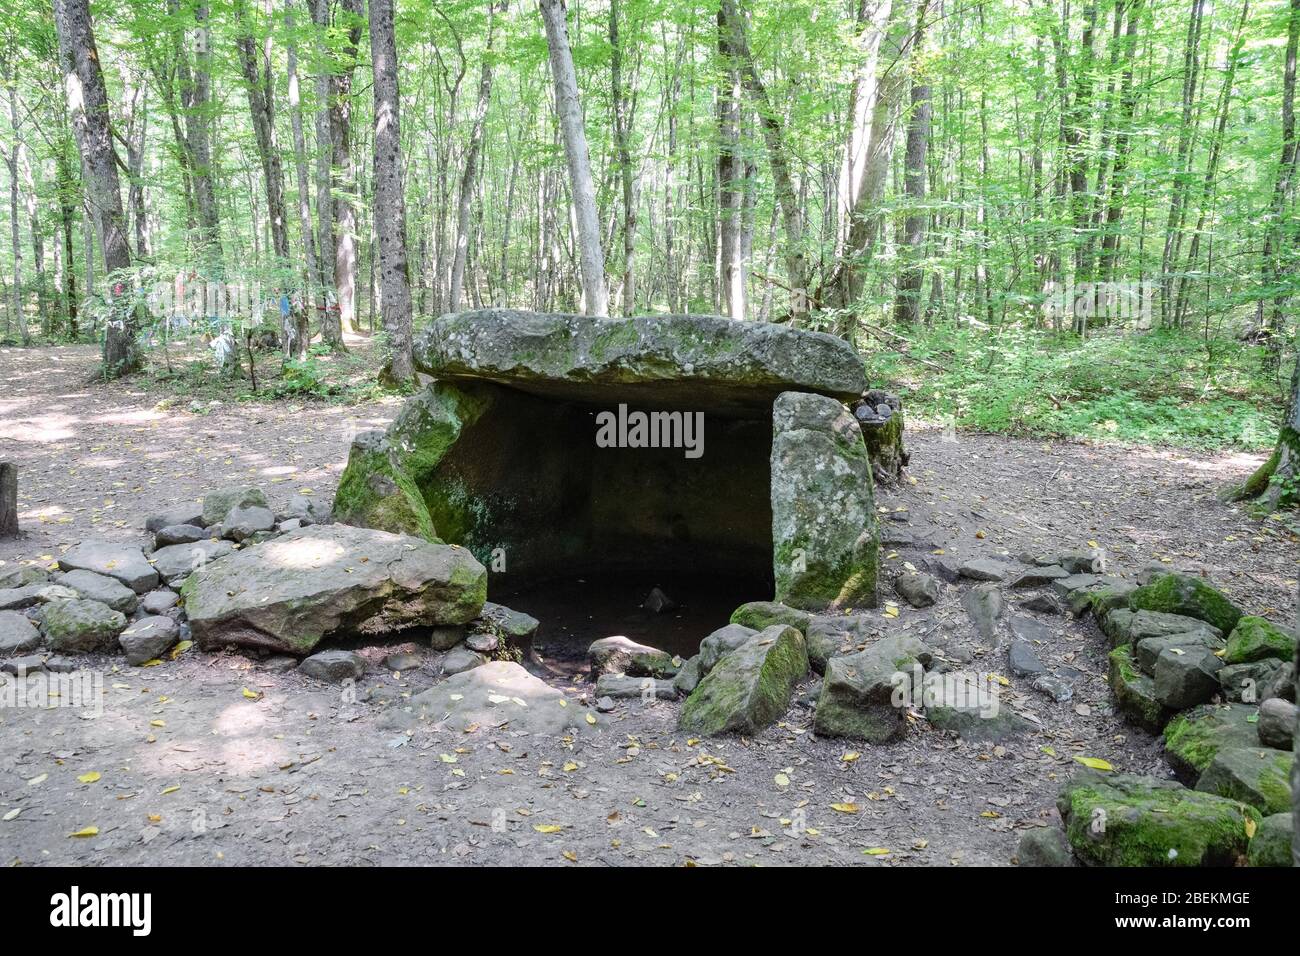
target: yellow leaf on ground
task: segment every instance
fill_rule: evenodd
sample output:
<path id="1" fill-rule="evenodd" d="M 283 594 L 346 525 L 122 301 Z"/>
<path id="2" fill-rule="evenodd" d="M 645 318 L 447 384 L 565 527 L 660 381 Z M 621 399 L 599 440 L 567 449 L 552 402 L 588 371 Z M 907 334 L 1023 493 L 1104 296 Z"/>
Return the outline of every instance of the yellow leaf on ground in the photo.
<path id="1" fill-rule="evenodd" d="M 833 803 L 830 808 L 840 813 L 853 814 L 858 812 L 860 807 L 855 803 Z"/>
<path id="2" fill-rule="evenodd" d="M 76 838 L 81 838 L 97 836 L 99 831 L 97 826 L 88 826 L 69 834 L 69 837 Z"/>
<path id="3" fill-rule="evenodd" d="M 863 851 L 864 855 L 879 856 L 889 855 L 891 852 L 888 848 L 878 847 L 874 847 L 872 848 L 864 849 Z"/>
<path id="4" fill-rule="evenodd" d="M 1085 756 L 1075 755 L 1073 759 L 1087 767 L 1101 771 L 1113 771 L 1114 769 L 1112 765 L 1104 759 Z"/>
<path id="5" fill-rule="evenodd" d="M 532 827 L 535 831 L 544 834 L 551 834 L 559 832 L 563 829 L 563 826 L 550 824 L 536 824 Z"/>
<path id="6" fill-rule="evenodd" d="M 101 779 L 101 773 L 97 771 L 91 771 L 79 776 L 77 779 L 82 783 L 88 784 L 96 782 Z"/>

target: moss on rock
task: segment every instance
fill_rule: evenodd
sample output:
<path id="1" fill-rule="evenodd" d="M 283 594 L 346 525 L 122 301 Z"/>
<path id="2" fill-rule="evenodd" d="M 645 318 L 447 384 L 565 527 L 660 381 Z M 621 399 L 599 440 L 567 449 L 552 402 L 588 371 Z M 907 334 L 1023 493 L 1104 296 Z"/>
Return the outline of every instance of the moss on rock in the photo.
<path id="1" fill-rule="evenodd" d="M 1221 749 L 1250 746 L 1257 743 L 1257 730 L 1253 718 L 1258 710 L 1253 706 L 1242 704 L 1219 705 L 1205 704 L 1193 708 L 1172 718 L 1163 730 L 1167 759 L 1176 772 L 1190 783 L 1203 772 Z"/>
<path id="2" fill-rule="evenodd" d="M 1184 574 L 1170 573 L 1159 577 L 1133 591 L 1129 599 L 1129 606 L 1135 610 L 1145 610 L 1186 616 L 1211 624 L 1226 634 L 1236 626 L 1243 612 L 1219 591 L 1199 578 Z"/>
<path id="3" fill-rule="evenodd" d="M 1292 633 L 1261 617 L 1245 616 L 1239 620 L 1229 636 L 1224 659 L 1226 664 L 1244 664 L 1272 658 L 1287 661 L 1292 659 L 1296 652 L 1296 638 Z"/>
<path id="4" fill-rule="evenodd" d="M 1113 649 L 1109 656 L 1109 681 L 1118 709 L 1140 726 L 1153 733 L 1160 733 L 1172 713 L 1156 698 L 1154 680 L 1137 669 L 1130 645 L 1125 644 Z"/>
<path id="5" fill-rule="evenodd" d="M 777 720 L 787 710 L 794 685 L 808 672 L 808 659 L 804 640 L 800 632 L 789 626 L 775 625 L 758 633 L 743 645 L 723 657 L 687 698 L 680 715 L 679 724 L 682 730 L 706 736 L 731 732 L 752 735 Z"/>

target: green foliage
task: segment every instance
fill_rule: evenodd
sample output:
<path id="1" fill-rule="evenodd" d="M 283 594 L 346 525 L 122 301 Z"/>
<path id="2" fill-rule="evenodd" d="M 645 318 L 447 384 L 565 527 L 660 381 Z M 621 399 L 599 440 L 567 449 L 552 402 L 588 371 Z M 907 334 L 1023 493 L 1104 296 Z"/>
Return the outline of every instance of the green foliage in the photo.
<path id="1" fill-rule="evenodd" d="M 1276 377 L 1266 369 L 1264 349 L 1221 337 L 1208 342 L 1195 334 L 1171 330 L 1124 334 L 1105 332 L 1083 340 L 1074 335 L 1015 327 L 994 331 L 939 327 L 911 330 L 911 354 L 944 366 L 945 372 L 910 362 L 898 352 L 868 354 L 867 363 L 872 383 L 888 381 L 906 390 L 910 415 L 988 432 L 1023 436 L 1104 440 L 1205 449 L 1236 448 L 1255 450 L 1268 447 L 1276 440 L 1280 390 Z"/>

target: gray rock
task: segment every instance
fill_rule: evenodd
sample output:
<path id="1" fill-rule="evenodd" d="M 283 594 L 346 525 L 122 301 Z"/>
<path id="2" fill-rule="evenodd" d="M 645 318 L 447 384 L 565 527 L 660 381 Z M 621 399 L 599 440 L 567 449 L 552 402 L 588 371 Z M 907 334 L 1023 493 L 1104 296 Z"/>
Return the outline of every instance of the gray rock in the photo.
<path id="1" fill-rule="evenodd" d="M 672 680 L 674 686 L 681 695 L 690 695 L 703 677 L 700 667 L 700 655 L 698 654 L 685 661 Z"/>
<path id="2" fill-rule="evenodd" d="M 0 611 L 0 655 L 6 656 L 25 653 L 40 647 L 42 638 L 36 626 L 24 615 L 16 611 Z"/>
<path id="3" fill-rule="evenodd" d="M 595 695 L 616 699 L 649 699 L 672 700 L 677 698 L 678 692 L 672 681 L 647 677 L 632 677 L 614 674 L 603 674 L 596 680 Z"/>
<path id="4" fill-rule="evenodd" d="M 1298 709 L 1294 703 L 1277 698 L 1271 698 L 1260 704 L 1257 728 L 1260 743 L 1267 747 L 1285 750 L 1292 749 L 1297 720 Z"/>
<path id="5" fill-rule="evenodd" d="M 795 684 L 809 671 L 805 642 L 800 632 L 789 626 L 775 625 L 760 632 L 739 648 L 724 656 L 701 682 L 683 704 L 678 725 L 684 731 L 704 736 L 731 732 L 751 735 L 774 722 L 787 711 Z"/>
<path id="6" fill-rule="evenodd" d="M 994 689 L 995 685 L 990 683 L 980 687 L 978 676 L 961 674 L 953 676 L 964 681 L 965 686 L 960 693 L 946 695 L 953 703 L 925 706 L 926 717 L 932 727 L 957 733 L 962 739 L 975 742 L 997 742 L 1004 741 L 1034 730 L 1034 725 L 1002 704 Z M 933 683 L 948 675 L 927 675 L 927 680 Z"/>
<path id="7" fill-rule="evenodd" d="M 724 626 L 713 632 L 701 641 L 698 657 L 698 668 L 701 679 L 708 674 L 722 657 L 742 646 L 759 631 L 753 628 L 733 623 Z"/>
<path id="8" fill-rule="evenodd" d="M 260 532 L 267 532 L 274 529 L 276 523 L 274 514 L 268 507 L 252 505 L 250 506 L 238 506 L 231 508 L 220 525 L 220 534 L 222 538 L 238 542 L 242 542 Z"/>
<path id="9" fill-rule="evenodd" d="M 1018 588 L 1038 587 L 1050 584 L 1056 580 L 1068 577 L 1069 573 L 1062 567 L 1054 565 L 1045 567 L 1029 569 L 1021 573 L 1011 581 L 1010 587 L 1020 589 Z"/>
<path id="10" fill-rule="evenodd" d="M 1260 689 L 1259 699 L 1264 700 L 1276 697 L 1296 703 L 1297 687 L 1295 664 L 1287 661 L 1283 666 L 1259 685 Z"/>
<path id="11" fill-rule="evenodd" d="M 262 661 L 262 669 L 271 674 L 284 674 L 297 669 L 299 665 L 299 659 L 289 655 L 271 655 Z"/>
<path id="12" fill-rule="evenodd" d="M 616 705 L 614 700 L 607 696 L 596 699 L 595 706 L 597 711 L 603 713 L 609 713 L 616 709 Z"/>
<path id="13" fill-rule="evenodd" d="M 1265 817 L 1251 840 L 1248 855 L 1248 862 L 1251 867 L 1291 867 L 1295 865 L 1292 855 L 1294 824 L 1294 816 L 1290 813 L 1279 813 Z"/>
<path id="14" fill-rule="evenodd" d="M 789 606 L 813 610 L 873 607 L 877 601 L 877 576 L 880 557 L 870 463 L 861 432 L 854 418 L 838 400 L 805 392 L 783 392 L 773 405 L 773 437 L 770 456 L 773 550 L 778 557 L 774 563 L 776 600 Z"/>
<path id="15" fill-rule="evenodd" d="M 1073 698 L 1073 688 L 1068 682 L 1053 674 L 1041 674 L 1032 678 L 1030 682 L 1031 688 L 1049 697 L 1057 703 L 1067 703 Z"/>
<path id="16" fill-rule="evenodd" d="M 127 615 L 132 614 L 136 608 L 139 600 L 135 591 L 114 578 L 84 570 L 75 570 L 58 576 L 57 580 L 58 584 L 75 590 L 81 597 L 101 602 Z"/>
<path id="17" fill-rule="evenodd" d="M 418 626 L 466 623 L 480 614 L 486 590 L 486 570 L 464 548 L 433 544 L 418 538 L 338 524 L 308 527 L 212 561 L 190 574 L 181 592 L 195 640 L 205 649 L 231 644 L 297 653 L 309 653 L 323 637 L 357 627 L 370 634 Z"/>
<path id="18" fill-rule="evenodd" d="M 652 613 L 660 614 L 667 613 L 677 609 L 678 605 L 663 591 L 658 587 L 654 587 L 642 603 L 642 607 Z"/>
<path id="19" fill-rule="evenodd" d="M 178 641 L 179 629 L 175 620 L 165 616 L 147 616 L 130 624 L 119 636 L 119 643 L 125 655 L 128 664 L 137 666 L 160 657 Z"/>
<path id="20" fill-rule="evenodd" d="M 1262 747 L 1226 748 L 1218 751 L 1197 782 L 1195 790 L 1239 801 L 1255 808 L 1266 816 L 1291 810 L 1290 775 L 1295 756 L 1290 752 Z"/>
<path id="21" fill-rule="evenodd" d="M 1223 665 L 1223 661 L 1211 651 L 1203 649 L 1192 649 L 1180 654 L 1175 648 L 1163 650 L 1156 659 L 1153 672 L 1155 696 L 1167 708 L 1178 710 L 1207 702 L 1219 692 L 1217 672 Z"/>
<path id="22" fill-rule="evenodd" d="M 1071 851 L 1063 833 L 1054 827 L 1039 827 L 1025 832 L 1020 840 L 1017 853 L 1019 865 L 1026 867 L 1067 867 L 1072 865 Z"/>
<path id="23" fill-rule="evenodd" d="M 959 568 L 955 562 L 946 557 L 929 555 L 922 560 L 922 564 L 925 569 L 939 579 L 948 584 L 954 584 L 961 580 Z"/>
<path id="24" fill-rule="evenodd" d="M 42 629 L 51 648 L 64 653 L 84 653 L 107 650 L 113 647 L 118 636 L 126 627 L 127 621 L 123 614 L 98 601 L 79 599 L 54 601 L 46 605 L 42 619 Z"/>
<path id="25" fill-rule="evenodd" d="M 1098 622 L 1103 632 L 1108 637 L 1111 648 L 1130 642 L 1130 629 L 1136 612 L 1126 608 L 1116 608 L 1097 616 Z"/>
<path id="26" fill-rule="evenodd" d="M 315 524 L 324 524 L 329 523 L 331 515 L 328 507 L 302 495 L 292 495 L 288 501 L 284 509 L 279 516 L 283 520 L 300 522 L 296 527 L 303 527 Z"/>
<path id="27" fill-rule="evenodd" d="M 490 630 L 505 637 L 512 643 L 516 644 L 533 637 L 540 625 L 539 620 L 530 615 L 493 602 L 485 602 L 479 618 L 469 624 L 469 630 Z"/>
<path id="28" fill-rule="evenodd" d="M 452 675 L 461 673 L 483 665 L 487 663 L 486 658 L 462 645 L 448 650 L 441 663 L 441 670 L 444 675 Z"/>
<path id="29" fill-rule="evenodd" d="M 999 582 L 1005 579 L 1009 571 L 1008 566 L 1000 561 L 989 559 L 975 559 L 964 563 L 958 568 L 961 576 L 975 581 L 992 582 Z"/>
<path id="30" fill-rule="evenodd" d="M 298 669 L 302 673 L 321 681 L 337 683 L 349 678 L 354 679 L 358 678 L 365 672 L 365 661 L 357 653 L 339 649 L 332 649 L 315 653 L 303 659 Z"/>
<path id="31" fill-rule="evenodd" d="M 1054 592 L 1062 598 L 1068 598 L 1072 591 L 1090 589 L 1120 580 L 1092 573 L 1073 573 L 1066 577 L 1053 580 L 1051 586 Z"/>
<path id="32" fill-rule="evenodd" d="M 1046 669 L 1035 653 L 1031 645 L 1021 639 L 1015 639 L 1010 644 L 1008 650 L 1009 668 L 1013 677 L 1032 677 L 1045 673 Z"/>
<path id="33" fill-rule="evenodd" d="M 499 642 L 498 636 L 490 632 L 484 631 L 473 631 L 465 638 L 465 644 L 469 649 L 482 654 L 491 654 L 497 651 Z"/>
<path id="34" fill-rule="evenodd" d="M 197 525 L 183 524 L 165 526 L 154 533 L 154 546 L 155 550 L 165 547 L 180 544 L 186 544 L 207 539 L 211 536 L 208 530 Z"/>
<path id="35" fill-rule="evenodd" d="M 1065 607 L 1053 593 L 1044 591 L 1021 602 L 1020 607 L 1026 610 L 1053 615 L 1060 615 L 1064 613 Z"/>
<path id="36" fill-rule="evenodd" d="M 604 674 L 624 674 L 630 676 L 673 677 L 681 662 L 665 651 L 635 642 L 624 636 L 618 635 L 600 639 L 589 645 L 588 653 L 592 678 Z"/>
<path id="37" fill-rule="evenodd" d="M 149 517 L 146 521 L 146 531 L 157 534 L 161 529 L 171 526 L 190 525 L 203 526 L 203 508 L 198 502 L 181 505 L 162 514 Z"/>
<path id="38" fill-rule="evenodd" d="M 779 393 L 792 389 L 829 395 L 844 401 L 855 399 L 866 389 L 862 360 L 847 343 L 832 336 L 761 322 L 738 323 L 718 316 L 682 315 L 595 319 L 585 316 L 491 309 L 443 315 L 418 335 L 415 350 L 417 367 L 440 380 L 487 379 L 513 385 L 525 382 L 559 395 L 580 399 L 605 399 L 609 385 L 632 391 L 652 391 L 664 402 L 685 401 L 693 408 L 718 402 L 768 408 Z"/>
<path id="39" fill-rule="evenodd" d="M 195 570 L 234 551 L 233 543 L 225 540 L 208 539 L 196 542 L 169 546 L 153 552 L 150 558 L 159 575 L 166 581 L 170 583 L 187 576 Z"/>
<path id="40" fill-rule="evenodd" d="M 997 645 L 997 622 L 1005 608 L 1005 603 L 1002 595 L 994 583 L 987 583 L 974 586 L 962 596 L 962 603 L 982 640 L 990 645 Z"/>
<path id="41" fill-rule="evenodd" d="M 1175 614 L 1145 610 L 1137 610 L 1132 612 L 1128 629 L 1129 639 L 1135 643 L 1149 637 L 1159 637 L 1203 632 L 1218 638 L 1224 638 L 1223 632 L 1214 626 L 1191 617 Z"/>
<path id="42" fill-rule="evenodd" d="M 0 590 L 18 589 L 31 584 L 42 584 L 48 581 L 49 573 L 46 569 L 32 565 L 24 565 L 0 570 Z"/>
<path id="43" fill-rule="evenodd" d="M 1023 615 L 1013 615 L 1008 618 L 1008 627 L 1013 637 L 1031 645 L 1035 643 L 1052 643 L 1056 638 L 1055 630 L 1047 625 L 1033 618 Z"/>
<path id="44" fill-rule="evenodd" d="M 1195 707 L 1172 718 L 1164 729 L 1165 755 L 1170 765 L 1181 779 L 1193 781 L 1204 771 L 1219 750 L 1238 747 L 1258 746 L 1257 722 L 1257 708 L 1251 705 L 1239 704 L 1223 705 L 1207 704 Z"/>
<path id="45" fill-rule="evenodd" d="M 398 652 L 387 655 L 383 660 L 383 665 L 388 671 L 403 672 L 418 669 L 424 660 L 420 655 L 406 652 Z"/>
<path id="46" fill-rule="evenodd" d="M 45 656 L 37 654 L 8 658 L 0 663 L 0 672 L 18 676 L 34 673 L 38 673 L 47 670 Z"/>
<path id="47" fill-rule="evenodd" d="M 283 533 L 299 529 L 304 526 L 303 522 L 297 518 L 292 518 L 279 521 L 276 527 L 279 532 Z"/>
<path id="48" fill-rule="evenodd" d="M 941 585 L 933 576 L 919 572 L 903 573 L 895 579 L 894 585 L 897 592 L 908 604 L 915 608 L 923 608 L 932 606 L 938 601 L 941 591 Z"/>
<path id="49" fill-rule="evenodd" d="M 150 591 L 140 600 L 140 606 L 147 615 L 161 615 L 175 607 L 179 602 L 179 596 L 176 592 L 169 589 Z"/>
<path id="50" fill-rule="evenodd" d="M 1215 651 L 1223 648 L 1224 642 L 1210 634 L 1203 632 L 1191 634 L 1144 638 L 1135 644 L 1135 658 L 1140 669 L 1154 676 L 1156 661 L 1164 650 L 1174 649 L 1185 654 L 1194 652 Z"/>
<path id="51" fill-rule="evenodd" d="M 89 541 L 74 546 L 58 558 L 59 567 L 64 571 L 85 570 L 117 579 L 139 595 L 158 585 L 158 573 L 147 561 L 139 548 L 111 542 Z"/>
<path id="52" fill-rule="evenodd" d="M 46 583 L 34 583 L 19 588 L 0 590 L 0 610 L 18 610 L 57 600 L 77 599 L 80 595 L 72 588 Z"/>
<path id="53" fill-rule="evenodd" d="M 254 487 L 232 487 L 209 492 L 203 499 L 201 514 L 201 523 L 206 527 L 221 524 L 232 509 L 254 507 L 269 508 L 268 501 L 261 489 Z"/>
<path id="54" fill-rule="evenodd" d="M 491 733 L 504 726 L 514 733 L 551 737 L 598 731 L 605 727 L 601 719 L 513 662 L 494 661 L 457 674 L 411 698 L 409 711 L 418 720 L 424 720 L 457 732 L 476 730 L 481 733 Z"/>
<path id="55" fill-rule="evenodd" d="M 453 648 L 465 639 L 467 632 L 466 626 L 461 625 L 436 625 L 430 629 L 431 641 L 431 647 L 435 650 L 445 651 Z"/>
<path id="56" fill-rule="evenodd" d="M 839 620 L 818 616 L 809 626 L 805 634 L 810 666 L 816 674 L 823 674 L 830 658 L 849 652 L 852 648 L 853 640 L 852 633 Z"/>
<path id="57" fill-rule="evenodd" d="M 814 718 L 814 731 L 820 736 L 862 739 L 879 745 L 901 738 L 906 730 L 907 707 L 895 705 L 895 689 L 900 686 L 917 703 L 914 665 L 923 669 L 931 664 L 932 650 L 912 635 L 896 634 L 884 638 L 860 652 L 832 658 L 828 663 Z"/>

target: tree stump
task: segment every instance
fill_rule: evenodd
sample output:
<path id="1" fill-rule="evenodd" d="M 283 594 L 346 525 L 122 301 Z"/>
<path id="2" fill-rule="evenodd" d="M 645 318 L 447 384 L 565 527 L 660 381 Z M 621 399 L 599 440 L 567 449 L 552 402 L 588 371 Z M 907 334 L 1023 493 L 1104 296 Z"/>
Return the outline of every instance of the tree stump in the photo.
<path id="1" fill-rule="evenodd" d="M 17 466 L 12 462 L 0 461 L 0 539 L 16 538 L 19 533 L 17 502 Z"/>
<path id="2" fill-rule="evenodd" d="M 873 477 L 878 484 L 896 485 L 910 457 L 903 443 L 904 418 L 899 397 L 877 389 L 871 389 L 864 393 L 861 399 L 854 404 L 853 413 L 860 426 L 872 465 Z"/>

